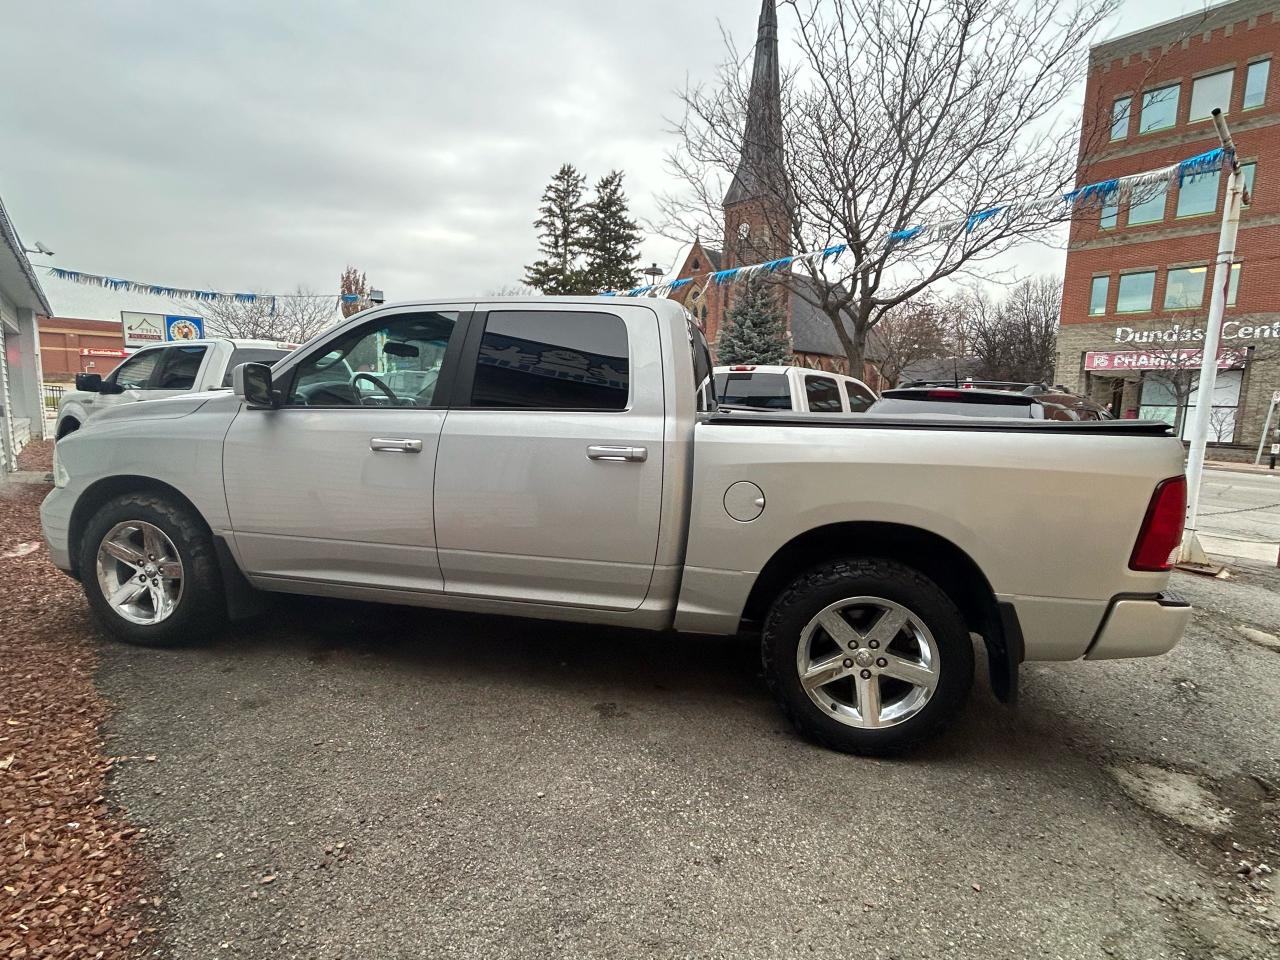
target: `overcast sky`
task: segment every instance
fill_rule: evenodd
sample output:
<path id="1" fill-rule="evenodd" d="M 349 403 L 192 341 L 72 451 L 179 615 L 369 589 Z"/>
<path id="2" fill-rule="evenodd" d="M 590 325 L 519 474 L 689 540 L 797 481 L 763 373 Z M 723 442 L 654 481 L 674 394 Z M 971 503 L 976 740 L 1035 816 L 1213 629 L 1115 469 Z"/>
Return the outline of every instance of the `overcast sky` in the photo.
<path id="1" fill-rule="evenodd" d="M 653 195 L 671 187 L 661 161 L 673 142 L 664 119 L 678 113 L 677 91 L 687 81 L 708 79 L 723 55 L 718 23 L 749 47 L 759 9 L 758 0 L 653 0 L 640 4 L 576 0 L 530 0 L 265 3 L 255 0 L 64 0 L 49 4 L 4 2 L 0 74 L 0 193 L 26 244 L 41 240 L 58 254 L 39 263 L 175 286 L 281 292 L 301 285 L 329 293 L 347 262 L 362 268 L 391 297 L 479 295 L 518 281 L 537 248 L 533 221 L 543 185 L 562 162 L 572 162 L 592 179 L 620 167 L 637 215 L 651 213 Z M 163 310 L 163 301 L 81 287 L 41 277 L 58 314 L 117 319 L 121 309 Z M 1105 35 L 1124 33 L 1204 6 L 1193 0 L 1130 0 Z M 1061 254 L 1028 248 L 1012 264 L 1021 271 L 1057 268 Z M 643 246 L 644 259 L 669 267 L 679 252 L 670 242 L 651 237 Z M 784 63 L 790 11 L 782 11 Z"/>

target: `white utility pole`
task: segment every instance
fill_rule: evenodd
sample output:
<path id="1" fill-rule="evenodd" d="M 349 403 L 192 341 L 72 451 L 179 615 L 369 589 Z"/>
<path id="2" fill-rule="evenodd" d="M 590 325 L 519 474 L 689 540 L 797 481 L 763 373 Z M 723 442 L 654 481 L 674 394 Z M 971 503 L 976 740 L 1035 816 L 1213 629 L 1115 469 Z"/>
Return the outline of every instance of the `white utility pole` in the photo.
<path id="1" fill-rule="evenodd" d="M 1178 557 L 1178 562 L 1205 564 L 1208 560 L 1199 543 L 1196 530 L 1207 440 L 1218 366 L 1219 343 L 1235 250 L 1244 189 L 1243 180 L 1232 139 L 1220 109 L 1214 109 L 1212 117 L 1224 150 L 1229 173 L 1210 304 L 1203 345 L 1202 363 L 1193 418 L 1187 465 L 1188 499 L 1185 531 Z"/>

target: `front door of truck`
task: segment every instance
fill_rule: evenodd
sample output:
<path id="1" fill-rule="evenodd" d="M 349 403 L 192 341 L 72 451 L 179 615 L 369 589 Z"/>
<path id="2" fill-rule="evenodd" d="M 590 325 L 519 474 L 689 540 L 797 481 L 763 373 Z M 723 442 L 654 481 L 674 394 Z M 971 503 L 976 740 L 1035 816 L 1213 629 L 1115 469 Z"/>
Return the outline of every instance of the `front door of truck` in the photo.
<path id="1" fill-rule="evenodd" d="M 446 594 L 622 610 L 638 608 L 648 591 L 655 563 L 662 498 L 664 404 L 662 354 L 656 314 L 639 306 L 494 305 L 481 305 L 472 321 L 460 362 L 454 401 L 441 435 L 435 487 L 437 538 Z"/>
<path id="2" fill-rule="evenodd" d="M 471 305 L 386 310 L 314 347 L 301 360 L 279 374 L 277 388 L 283 391 L 283 405 L 277 410 L 240 409 L 225 439 L 223 461 L 226 493 L 235 543 L 247 573 L 257 577 L 386 589 L 441 591 L 432 502 L 437 445 L 446 413 L 445 399 L 460 318 Z"/>

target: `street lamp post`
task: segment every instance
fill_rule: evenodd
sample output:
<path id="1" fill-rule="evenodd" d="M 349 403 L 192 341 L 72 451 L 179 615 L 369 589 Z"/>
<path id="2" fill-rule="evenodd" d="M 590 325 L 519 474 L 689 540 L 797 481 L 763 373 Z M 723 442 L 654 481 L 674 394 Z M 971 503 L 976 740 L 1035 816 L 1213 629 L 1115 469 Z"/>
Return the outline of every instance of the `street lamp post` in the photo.
<path id="1" fill-rule="evenodd" d="M 649 267 L 642 269 L 642 274 L 649 278 L 649 285 L 652 286 L 657 284 L 665 274 L 664 270 L 654 262 Z M 650 296 L 657 295 L 651 291 Z"/>

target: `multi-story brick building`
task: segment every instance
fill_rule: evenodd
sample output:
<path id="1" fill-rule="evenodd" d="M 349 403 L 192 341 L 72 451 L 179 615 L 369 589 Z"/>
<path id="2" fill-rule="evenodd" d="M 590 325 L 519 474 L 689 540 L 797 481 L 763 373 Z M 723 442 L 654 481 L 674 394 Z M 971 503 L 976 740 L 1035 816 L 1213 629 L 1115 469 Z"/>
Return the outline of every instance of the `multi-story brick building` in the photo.
<path id="1" fill-rule="evenodd" d="M 77 373 L 88 372 L 105 374 L 118 365 L 127 354 L 124 348 L 123 327 L 121 322 L 60 317 L 40 317 L 39 322 L 39 334 L 44 376 L 47 381 L 72 381 Z"/>
<path id="2" fill-rule="evenodd" d="M 1093 182 L 1158 168 L 1219 145 L 1210 114 L 1214 107 L 1224 109 L 1245 174 L 1248 204 L 1243 212 L 1229 290 L 1210 437 L 1218 456 L 1243 456 L 1258 445 L 1271 396 L 1280 386 L 1280 77 L 1271 62 L 1280 44 L 1280 1 L 1237 0 L 1099 44 L 1092 49 L 1083 120 L 1078 182 Z M 1063 292 L 1056 378 L 1110 404 L 1118 415 L 1163 419 L 1188 425 L 1199 359 L 1195 349 L 1203 338 L 1227 181 L 1226 173 L 1215 172 L 1171 182 L 1166 190 L 1142 192 L 1077 217 L 1071 229 Z"/>

